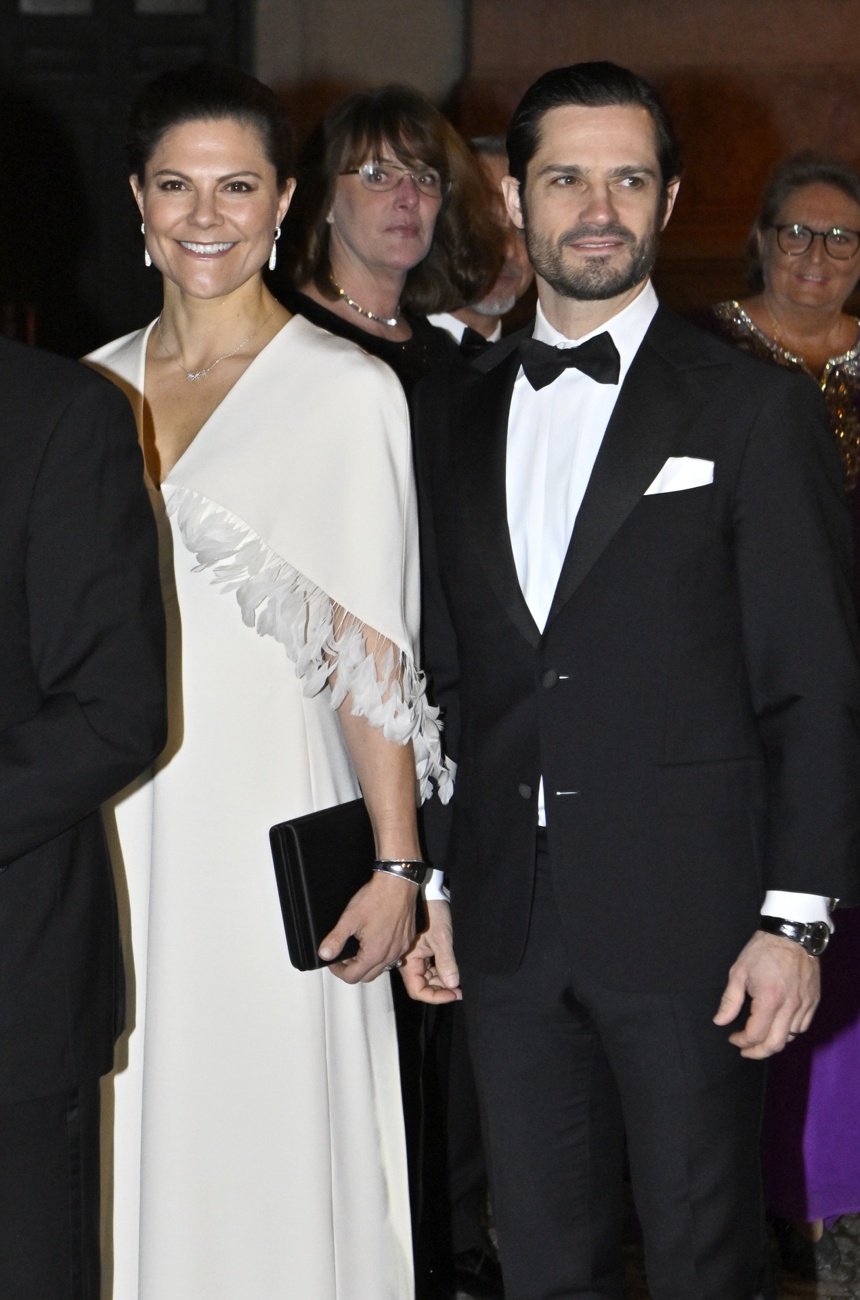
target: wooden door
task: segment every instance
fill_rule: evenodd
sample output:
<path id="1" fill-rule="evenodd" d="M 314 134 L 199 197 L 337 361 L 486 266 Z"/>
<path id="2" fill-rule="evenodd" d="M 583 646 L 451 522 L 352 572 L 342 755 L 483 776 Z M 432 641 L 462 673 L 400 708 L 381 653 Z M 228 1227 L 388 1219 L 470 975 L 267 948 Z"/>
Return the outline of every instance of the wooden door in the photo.
<path id="1" fill-rule="evenodd" d="M 157 314 L 160 302 L 160 276 L 144 269 L 139 220 L 128 186 L 124 149 L 124 127 L 129 104 L 140 86 L 164 69 L 204 59 L 250 68 L 253 6 L 250 0 L 0 0 L 0 261 L 0 331 L 73 356 L 143 324 Z"/>

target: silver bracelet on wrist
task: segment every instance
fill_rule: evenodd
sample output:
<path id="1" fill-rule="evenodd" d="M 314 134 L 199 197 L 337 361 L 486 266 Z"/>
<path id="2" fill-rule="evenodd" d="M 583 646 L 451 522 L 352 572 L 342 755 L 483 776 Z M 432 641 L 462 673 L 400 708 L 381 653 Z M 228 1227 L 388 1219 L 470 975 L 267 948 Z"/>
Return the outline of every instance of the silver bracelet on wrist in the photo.
<path id="1" fill-rule="evenodd" d="M 423 885 L 431 869 L 428 863 L 419 859 L 379 859 L 374 862 L 372 870 L 394 875 L 418 885 Z"/>

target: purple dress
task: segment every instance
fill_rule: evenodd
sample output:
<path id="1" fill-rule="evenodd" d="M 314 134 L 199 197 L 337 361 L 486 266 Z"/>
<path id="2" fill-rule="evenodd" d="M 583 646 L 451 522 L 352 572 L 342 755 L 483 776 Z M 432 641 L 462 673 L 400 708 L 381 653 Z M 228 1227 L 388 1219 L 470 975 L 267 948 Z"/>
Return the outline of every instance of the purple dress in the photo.
<path id="1" fill-rule="evenodd" d="M 766 1203 L 773 1213 L 795 1222 L 827 1221 L 847 1213 L 860 1213 L 860 908 L 836 912 L 836 932 L 821 963 L 822 999 L 810 1029 L 770 1061 L 762 1150 Z M 860 335 L 851 351 L 829 361 L 819 381 L 828 409 L 832 429 L 840 447 L 855 521 L 855 538 L 860 541 Z M 768 340 L 737 302 L 726 302 L 712 309 L 711 325 L 729 341 L 763 359 L 795 369 L 806 369 L 801 359 Z M 860 611 L 860 544 L 855 572 L 855 598 Z"/>

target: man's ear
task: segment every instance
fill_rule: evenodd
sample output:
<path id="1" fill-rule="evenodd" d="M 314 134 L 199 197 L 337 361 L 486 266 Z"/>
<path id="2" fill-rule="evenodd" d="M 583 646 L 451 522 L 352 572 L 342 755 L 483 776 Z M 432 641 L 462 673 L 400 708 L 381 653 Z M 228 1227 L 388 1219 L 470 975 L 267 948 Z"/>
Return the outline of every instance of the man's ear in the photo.
<path id="1" fill-rule="evenodd" d="M 520 182 L 513 177 L 509 175 L 501 178 L 501 186 L 508 215 L 511 222 L 517 229 L 522 230 L 524 226 L 520 196 Z"/>
<path id="2" fill-rule="evenodd" d="M 675 178 L 670 181 L 666 187 L 666 191 L 665 208 L 661 225 L 661 230 L 665 229 L 671 215 L 676 200 L 680 185 L 680 178 Z"/>

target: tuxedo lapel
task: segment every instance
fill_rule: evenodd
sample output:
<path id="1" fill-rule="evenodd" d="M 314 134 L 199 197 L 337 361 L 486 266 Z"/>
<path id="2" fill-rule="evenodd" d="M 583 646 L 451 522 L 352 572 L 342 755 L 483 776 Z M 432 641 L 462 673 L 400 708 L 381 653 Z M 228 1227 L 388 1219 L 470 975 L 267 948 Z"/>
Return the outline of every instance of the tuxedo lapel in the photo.
<path id="1" fill-rule="evenodd" d="M 458 480 L 468 529 L 489 579 L 505 611 L 523 636 L 534 646 L 540 642 L 540 633 L 523 596 L 518 577 L 508 527 L 506 497 L 506 462 L 507 430 L 512 391 L 519 368 L 519 359 L 506 347 L 503 358 L 478 382 L 472 384 L 460 406 L 458 417 L 460 454 Z"/>
<path id="2" fill-rule="evenodd" d="M 548 625 L 572 596 L 646 491 L 698 413 L 712 387 L 722 373 L 722 366 L 702 366 L 700 357 L 690 364 L 685 346 L 673 351 L 674 317 L 660 311 L 628 371 L 599 452 L 577 518 L 548 619 Z"/>

